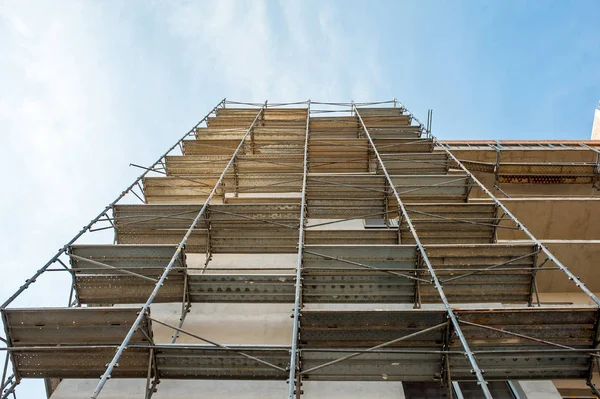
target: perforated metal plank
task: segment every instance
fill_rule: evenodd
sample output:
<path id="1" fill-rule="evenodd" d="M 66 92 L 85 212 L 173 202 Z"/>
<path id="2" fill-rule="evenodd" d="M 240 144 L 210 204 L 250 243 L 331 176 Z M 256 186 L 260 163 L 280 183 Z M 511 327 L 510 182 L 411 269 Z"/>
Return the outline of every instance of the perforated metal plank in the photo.
<path id="1" fill-rule="evenodd" d="M 478 302 L 500 302 L 504 303 L 525 302 L 529 300 L 531 284 L 531 270 L 517 270 L 521 267 L 525 269 L 534 267 L 536 248 L 531 244 L 524 244 L 426 245 L 427 254 L 438 276 L 444 284 L 444 291 L 451 302 L 455 303 Z M 421 284 L 421 298 L 423 302 L 440 302 L 439 295 L 432 285 Z M 445 282 L 446 279 L 451 279 L 469 273 L 475 273 L 470 276 Z M 420 270 L 427 276 L 426 265 L 421 265 Z M 518 269 L 516 270 L 499 270 L 504 268 Z M 494 266 L 498 267 L 485 270 Z"/>
<path id="2" fill-rule="evenodd" d="M 314 268 L 324 268 L 333 269 L 338 268 L 348 270 L 346 269 L 367 270 L 363 267 L 350 265 L 342 261 L 327 258 L 327 256 L 346 259 L 351 261 L 363 263 L 374 267 L 386 269 L 403 268 L 401 269 L 414 268 L 416 259 L 416 247 L 413 245 L 385 245 L 381 244 L 365 245 L 317 245 L 308 244 L 304 246 L 305 252 L 303 256 L 304 262 L 304 270 L 309 271 Z M 317 255 L 318 253 L 326 256 Z"/>
<path id="3" fill-rule="evenodd" d="M 211 236 L 211 245 L 213 253 L 293 253 L 297 246 L 298 238 L 298 231 L 294 229 L 284 228 L 258 228 L 244 227 L 246 228 L 213 229 Z"/>
<path id="4" fill-rule="evenodd" d="M 431 202 L 464 202 L 468 196 L 471 183 L 470 178 L 465 174 L 451 174 L 447 175 L 421 175 L 391 176 L 392 181 L 400 197 L 404 201 L 408 201 L 415 200 Z"/>
<path id="5" fill-rule="evenodd" d="M 219 178 L 219 174 L 202 176 L 198 175 L 171 177 L 173 176 L 155 177 L 148 177 L 144 179 L 144 189 L 145 199 L 148 204 L 203 204 Z M 302 174 L 294 173 L 276 174 L 272 173 L 256 174 L 238 174 L 234 179 L 234 172 L 232 168 L 224 178 L 216 193 L 218 197 L 227 194 L 292 193 L 297 193 L 301 191 L 302 181 Z"/>
<path id="6" fill-rule="evenodd" d="M 367 156 L 370 145 L 367 138 L 360 138 L 355 135 L 352 137 L 329 137 L 329 138 L 317 135 L 316 136 L 310 135 L 308 145 L 309 157 L 326 156 L 340 156 L 344 155 L 348 156 L 352 155 L 357 156 Z"/>
<path id="7" fill-rule="evenodd" d="M 496 220 L 496 210 L 493 204 L 474 204 L 470 203 L 448 204 L 424 204 L 410 203 L 405 206 L 421 241 L 428 244 L 457 243 L 471 244 L 476 243 L 490 243 L 493 239 Z M 412 235 L 404 218 L 400 227 L 404 243 L 413 243 Z"/>
<path id="8" fill-rule="evenodd" d="M 440 378 L 439 374 L 441 369 L 440 354 L 415 353 L 419 348 L 411 348 L 414 353 L 404 353 L 392 350 L 386 350 L 381 353 L 366 353 L 358 356 L 303 375 L 304 380 L 329 381 L 432 381 Z M 352 349 L 340 350 L 328 350 L 324 348 L 322 350 L 302 349 L 302 370 L 306 370 L 353 353 Z"/>
<path id="9" fill-rule="evenodd" d="M 303 126 L 306 122 L 306 109 L 304 109 L 304 115 L 298 112 L 294 113 L 288 112 L 274 112 L 268 109 L 262 112 L 257 121 L 255 126 L 279 128 L 286 127 Z M 208 118 L 206 123 L 208 127 L 214 128 L 243 127 L 249 128 L 259 112 L 258 108 L 249 111 L 247 110 L 240 110 L 240 112 L 221 114 Z M 285 111 L 283 110 L 276 110 L 277 111 Z"/>
<path id="10" fill-rule="evenodd" d="M 390 274 L 384 271 L 375 271 L 369 268 L 375 268 L 388 270 L 401 269 L 403 274 L 414 275 L 416 264 L 416 250 L 415 246 L 381 245 L 364 246 L 358 245 L 306 245 L 303 257 L 304 263 L 303 274 L 304 291 L 304 303 L 356 303 L 361 302 L 390 303 L 412 303 L 414 299 L 414 282 L 406 278 Z M 347 263 L 349 262 L 359 263 L 365 266 Z"/>
<path id="11" fill-rule="evenodd" d="M 250 204 L 238 205 L 234 204 L 218 205 L 211 205 L 209 209 L 208 216 L 210 219 L 211 227 L 216 229 L 223 228 L 251 228 L 255 227 L 263 229 L 270 228 L 280 229 L 284 227 L 288 226 L 290 230 L 297 230 L 299 225 L 300 209 L 300 204 L 270 204 Z"/>
<path id="12" fill-rule="evenodd" d="M 542 351 L 535 352 L 540 347 L 518 347 L 523 350 L 534 350 L 534 352 L 520 353 L 517 351 L 513 353 L 500 352 L 494 353 L 477 353 L 477 363 L 484 370 L 487 380 L 506 380 L 517 379 L 522 380 L 573 379 L 586 378 L 589 370 L 590 356 L 580 352 L 562 352 L 550 353 Z M 450 367 L 451 375 L 454 380 L 476 380 L 471 372 L 472 366 L 462 355 L 450 355 Z M 548 346 L 544 349 L 553 349 Z"/>
<path id="13" fill-rule="evenodd" d="M 397 244 L 397 231 L 389 229 L 355 230 L 313 230 L 307 229 L 305 233 L 305 239 L 306 245 L 335 245 L 350 244 L 361 245 L 384 244 Z"/>
<path id="14" fill-rule="evenodd" d="M 378 151 L 382 154 L 417 152 L 418 153 L 432 152 L 435 146 L 432 139 L 424 138 L 415 139 L 411 138 L 396 138 L 372 137 L 374 143 Z M 367 128 L 372 129 L 367 124 Z"/>
<path id="15" fill-rule="evenodd" d="M 425 246 L 426 251 L 438 274 L 450 274 L 445 272 L 445 268 L 463 268 L 486 267 L 509 261 L 536 252 L 536 246 L 532 243 L 498 243 L 494 244 L 486 244 L 468 245 L 464 244 L 446 245 L 431 244 Z M 513 261 L 509 265 L 525 266 L 529 266 L 533 264 L 532 256 Z"/>
<path id="16" fill-rule="evenodd" d="M 412 117 L 409 115 L 371 114 L 372 111 L 368 111 L 366 115 L 360 114 L 367 128 L 372 127 L 385 127 L 408 126 L 411 124 Z M 387 113 L 389 111 L 383 111 Z"/>
<path id="17" fill-rule="evenodd" d="M 368 140 L 361 138 L 357 138 L 355 133 L 350 137 L 337 137 L 330 135 L 323 135 L 313 134 L 311 130 L 308 146 L 308 169 L 310 173 L 364 173 L 369 171 L 369 145 Z"/>
<path id="18" fill-rule="evenodd" d="M 103 263 L 122 269 L 130 271 L 147 276 L 154 277 L 159 277 L 166 266 L 176 252 L 177 247 L 169 245 L 92 245 L 79 244 L 70 246 L 69 253 L 84 258 Z M 70 259 L 71 265 L 76 275 L 87 274 L 117 274 L 114 270 L 95 265 L 72 257 Z M 185 256 L 185 251 L 180 251 L 173 266 L 175 270 L 170 274 L 183 273 L 182 269 L 186 267 Z"/>
<path id="19" fill-rule="evenodd" d="M 385 190 L 385 177 L 373 175 L 320 174 L 310 173 L 307 178 L 307 185 L 306 192 L 309 217 L 314 218 L 343 218 L 378 213 L 382 214 L 385 210 L 384 206 Z"/>
<path id="20" fill-rule="evenodd" d="M 382 218 L 386 213 L 384 199 L 354 198 L 343 198 L 337 199 L 307 199 L 307 217 L 317 219 L 344 219 L 365 217 L 369 215 L 374 218 Z M 390 220 L 398 217 L 396 208 L 388 207 L 388 213 Z"/>
<path id="21" fill-rule="evenodd" d="M 365 151 L 365 155 L 343 154 L 331 155 L 327 156 L 309 157 L 308 168 L 309 173 L 365 173 L 369 172 L 369 159 Z"/>
<path id="22" fill-rule="evenodd" d="M 289 107 L 283 108 L 267 108 L 263 111 L 264 119 L 269 120 L 273 119 L 278 120 L 294 120 L 305 121 L 307 114 L 307 108 L 303 108 L 299 107 L 295 108 Z M 229 107 L 218 108 L 216 112 L 217 117 L 227 118 L 228 117 L 245 117 L 250 118 L 251 122 L 255 118 L 260 108 L 256 107 L 247 108 L 243 107 L 237 107 L 227 106 Z"/>
<path id="23" fill-rule="evenodd" d="M 469 303 L 490 303 L 494 302 L 507 303 L 525 303 L 529 300 L 531 284 L 531 279 L 530 275 L 520 274 L 512 274 L 508 271 L 503 274 L 495 274 L 489 275 L 478 274 L 444 283 L 444 291 L 449 301 L 454 304 Z M 439 294 L 432 284 L 422 283 L 420 287 L 421 302 L 426 303 L 442 303 Z"/>
<path id="24" fill-rule="evenodd" d="M 225 118 L 221 117 L 209 117 L 206 123 L 208 127 L 215 128 L 238 128 L 242 126 L 249 128 L 255 117 L 229 117 Z M 260 117 L 256 124 L 258 126 L 272 128 L 301 127 L 305 124 L 306 118 L 303 120 L 295 120 L 291 119 L 287 120 L 281 119 L 262 120 Z"/>
<path id="25" fill-rule="evenodd" d="M 13 356 L 15 360 L 15 368 L 20 378 L 92 378 L 96 379 L 105 371 L 106 367 L 115 354 L 116 347 L 97 348 L 63 349 L 50 346 L 48 348 L 31 351 L 13 351 Z M 112 378 L 145 378 L 147 374 L 149 358 L 149 348 L 128 348 L 119 359 L 119 367 L 115 368 L 111 374 Z"/>
<path id="26" fill-rule="evenodd" d="M 355 119 L 344 122 L 336 121 L 337 117 L 311 116 L 309 124 L 310 128 L 310 135 L 309 139 L 315 138 L 319 139 L 326 138 L 328 139 L 333 138 L 343 138 L 348 139 L 357 138 L 362 129 L 359 122 Z"/>
<path id="27" fill-rule="evenodd" d="M 335 349 L 350 346 L 354 348 L 370 347 L 434 325 L 445 320 L 445 313 L 427 310 L 406 311 L 304 311 L 301 335 L 303 348 L 304 370 L 343 356 L 323 354 L 327 352 L 335 353 Z M 463 324 L 462 329 L 488 379 L 492 380 L 523 379 L 584 378 L 589 368 L 590 356 L 584 352 L 570 351 L 520 337 Z M 454 309 L 459 320 L 466 320 L 580 349 L 593 348 L 598 309 L 561 307 L 549 308 Z M 379 354 L 362 354 L 347 363 L 343 362 L 323 369 L 321 376 L 315 371 L 315 378 L 326 380 L 349 379 L 361 380 L 378 379 L 382 373 L 393 379 L 422 380 L 438 378 L 441 367 L 441 356 L 437 356 L 437 368 L 431 357 L 416 369 L 416 373 L 411 373 L 410 362 L 418 363 L 419 357 L 412 354 L 399 356 L 397 361 L 392 360 L 393 346 Z M 454 380 L 473 380 L 472 368 L 462 353 L 462 347 L 457 338 L 453 336 L 450 343 L 450 369 Z M 408 341 L 398 343 L 398 346 L 406 346 L 408 350 L 441 350 L 443 331 L 427 333 Z M 390 364 L 399 366 L 397 375 L 390 371 Z M 421 372 L 428 369 L 437 371 L 431 375 Z M 345 353 L 351 353 L 353 348 L 346 348 Z"/>
<path id="28" fill-rule="evenodd" d="M 503 162 L 499 164 L 496 172 L 496 165 L 494 164 L 473 161 L 461 160 L 461 163 L 471 171 L 478 171 L 489 173 L 497 173 L 497 178 L 499 183 L 510 184 L 589 184 L 594 183 L 596 176 L 595 172 L 596 164 L 592 163 L 572 162 L 568 163 L 550 162 L 526 163 L 515 163 Z"/>
<path id="29" fill-rule="evenodd" d="M 369 133 L 373 139 L 380 138 L 396 138 L 417 139 L 421 137 L 421 131 L 419 126 L 412 126 L 383 127 L 376 128 L 374 127 L 368 127 Z"/>
<path id="30" fill-rule="evenodd" d="M 212 188 L 216 182 L 219 176 L 213 176 L 201 177 L 195 176 L 169 177 L 166 176 L 162 177 L 146 177 L 143 179 L 144 193 L 144 198 L 148 204 L 174 204 L 178 203 L 185 204 L 201 204 L 205 202 Z M 220 187 L 217 194 L 223 195 Z"/>
<path id="31" fill-rule="evenodd" d="M 303 155 L 292 155 L 262 154 L 260 155 L 239 155 L 236 159 L 235 164 L 227 171 L 231 174 L 236 173 L 239 175 L 252 174 L 287 173 L 297 173 L 302 171 L 303 165 Z M 205 156 L 199 155 L 193 156 L 190 155 L 186 156 L 168 156 L 166 159 L 167 175 L 190 176 L 219 175 L 223 171 L 231 158 L 229 155 Z"/>
<path id="32" fill-rule="evenodd" d="M 594 342 L 595 326 L 598 315 L 598 308 L 585 308 L 563 307 L 561 308 L 515 308 L 487 310 L 483 309 L 475 309 L 471 310 L 459 309 L 455 312 L 459 320 L 485 325 L 553 342 L 559 344 L 582 348 L 591 348 Z M 462 329 L 472 348 L 492 347 L 498 349 L 502 347 L 533 346 L 540 346 L 547 347 L 547 344 L 537 343 L 527 339 L 463 324 Z M 461 344 L 455 340 L 451 342 L 451 346 L 457 346 Z"/>
<path id="33" fill-rule="evenodd" d="M 232 230 L 228 232 L 221 232 L 213 231 L 211 240 L 213 253 L 294 253 L 297 245 L 297 234 L 288 229 L 282 230 L 268 229 L 270 230 L 253 230 L 251 236 L 246 232 Z M 118 243 L 135 244 L 178 244 L 186 233 L 186 229 L 176 229 L 138 228 L 136 229 L 123 229 L 118 231 L 117 238 Z M 191 253 L 205 253 L 208 245 L 208 236 L 206 230 L 195 230 L 186 243 L 186 252 Z"/>
<path id="34" fill-rule="evenodd" d="M 321 208 L 345 207 L 354 206 L 363 202 L 373 205 L 382 206 L 387 191 L 391 209 L 397 206 L 392 190 L 386 184 L 384 176 L 380 175 L 340 174 L 322 174 L 310 173 L 307 180 L 307 198 L 312 204 Z M 469 179 L 463 175 L 408 175 L 404 176 L 392 176 L 393 181 L 403 201 L 436 202 L 455 202 L 464 203 L 469 191 Z"/>
<path id="35" fill-rule="evenodd" d="M 110 275 L 104 274 L 102 275 L 78 275 L 76 278 L 77 297 L 80 304 L 100 304 L 104 305 L 119 304 L 140 304 L 146 301 L 155 287 L 155 282 L 142 279 L 138 277 L 119 274 Z M 184 273 L 175 274 L 171 273 L 156 296 L 154 302 L 157 303 L 180 302 L 183 298 L 184 288 Z"/>
<path id="36" fill-rule="evenodd" d="M 406 176 L 391 176 L 397 190 L 403 200 L 464 202 L 469 191 L 470 183 L 469 178 L 461 175 L 404 175 Z M 381 198 L 385 196 L 386 185 L 384 176 L 353 174 L 332 174 L 310 173 L 307 182 L 307 195 L 340 199 L 351 193 L 355 198 Z M 144 180 L 146 200 L 149 203 L 203 203 L 219 176 L 148 177 Z M 296 173 L 276 174 L 239 175 L 237 179 L 233 179 L 233 170 L 231 175 L 226 177 L 219 193 L 270 193 L 299 192 L 301 188 L 302 176 Z M 389 188 L 388 196 L 393 197 Z"/>
<path id="37" fill-rule="evenodd" d="M 59 348 L 81 345 L 119 345 L 139 313 L 140 308 L 50 308 L 6 309 L 2 310 L 11 347 L 25 348 L 14 352 L 14 374 L 20 377 L 31 377 L 84 378 L 93 373 L 100 375 L 114 354 L 115 348 L 83 348 L 63 349 Z M 141 371 L 147 372 L 148 356 L 143 350 L 130 352 L 123 360 L 123 369 L 115 374 L 124 377 L 139 377 Z M 144 316 L 138 329 L 131 338 L 131 345 L 149 345 L 148 337 L 152 338 L 151 322 Z"/>
<path id="38" fill-rule="evenodd" d="M 404 115 L 404 109 L 400 107 L 360 107 L 356 109 L 361 116 L 362 117 L 372 117 L 379 116 L 384 117 L 395 116 L 399 116 Z"/>
<path id="39" fill-rule="evenodd" d="M 161 229 L 157 227 L 131 226 L 132 227 L 122 227 L 117 230 L 116 238 L 117 244 L 133 244 L 137 245 L 141 244 L 164 245 L 178 245 L 185 234 L 186 230 L 182 228 L 176 229 Z M 194 230 L 186 243 L 186 252 L 191 253 L 205 253 L 207 246 L 207 235 L 206 230 Z"/>
<path id="40" fill-rule="evenodd" d="M 227 193 L 232 193 L 237 192 L 242 194 L 275 193 L 297 193 L 301 192 L 302 186 L 302 173 L 298 174 L 288 173 L 289 174 L 247 175 L 239 176 L 237 185 L 233 180 L 225 180 L 224 187 Z"/>
<path id="41" fill-rule="evenodd" d="M 517 376 L 521 379 L 580 378 L 586 377 L 591 357 L 583 352 L 569 351 L 557 353 L 546 352 L 560 348 L 514 335 L 463 324 L 461 329 L 474 352 L 484 351 L 493 353 L 478 353 L 477 357 L 480 367 L 484 367 L 490 378 L 506 379 Z M 456 314 L 459 319 L 547 341 L 580 349 L 593 348 L 598 314 L 597 308 L 560 307 L 562 308 L 524 308 L 483 310 L 456 310 Z M 463 358 L 458 357 L 451 359 L 451 369 L 456 378 L 473 379 Z M 459 344 L 454 338 L 450 344 L 458 348 Z M 519 352 L 526 350 L 540 351 L 531 353 Z"/>
<path id="42" fill-rule="evenodd" d="M 498 182 L 505 184 L 591 184 L 596 181 L 596 177 L 586 176 L 563 176 L 553 175 L 555 176 L 541 175 L 528 176 L 520 175 L 511 175 L 506 174 L 498 176 Z"/>
<path id="43" fill-rule="evenodd" d="M 460 159 L 461 164 L 465 167 L 471 172 L 495 173 L 496 167 L 495 163 L 490 163 L 468 160 Z M 453 159 L 451 162 L 451 167 L 454 169 L 461 169 Z"/>
<path id="44" fill-rule="evenodd" d="M 240 196 L 236 197 L 232 196 L 229 196 L 224 199 L 224 204 L 261 204 L 265 203 L 276 204 L 300 204 L 300 195 L 294 196 L 271 197 L 267 196 L 263 196 L 259 195 L 247 196 Z"/>
<path id="45" fill-rule="evenodd" d="M 534 176 L 556 176 L 591 177 L 595 176 L 596 163 L 533 163 L 510 163 L 502 162 L 499 166 L 498 171 L 499 175 L 511 175 Z"/>
<path id="46" fill-rule="evenodd" d="M 139 313 L 140 308 L 87 308 L 40 308 L 18 309 L 4 309 L 3 312 L 6 318 L 9 337 L 14 346 L 61 345 L 94 344 L 117 344 L 121 342 Z M 152 337 L 149 320 L 144 317 L 137 332 L 132 337 L 132 343 L 148 343 L 147 339 L 141 330 L 145 331 L 148 336 Z"/>
<path id="47" fill-rule="evenodd" d="M 211 227 L 215 229 L 240 228 L 244 227 L 249 228 L 256 227 L 260 229 L 281 229 L 288 225 L 290 230 L 297 230 L 300 211 L 300 205 L 283 203 L 277 204 L 265 204 L 239 204 L 211 205 L 202 217 L 197 225 L 198 229 L 208 228 L 207 220 L 210 220 Z M 121 205 L 115 207 L 115 222 L 117 230 L 142 227 L 147 228 L 170 229 L 187 229 L 203 207 L 199 205 Z"/>
<path id="48" fill-rule="evenodd" d="M 406 278 L 391 275 L 380 272 L 364 272 L 353 270 L 338 270 L 332 271 L 308 272 L 304 274 L 303 303 L 413 303 L 415 298 L 414 287 L 414 282 Z"/>
<path id="49" fill-rule="evenodd" d="M 169 228 L 171 229 L 180 228 L 184 229 L 189 227 L 198 213 L 199 213 L 203 205 L 116 205 L 114 208 L 114 217 L 117 230 L 139 228 Z"/>
<path id="50" fill-rule="evenodd" d="M 332 174 L 310 173 L 307 177 L 307 195 L 311 198 L 337 198 L 345 193 L 351 193 L 357 198 L 383 198 L 385 191 L 385 177 L 371 174 Z"/>
<path id="51" fill-rule="evenodd" d="M 157 347 L 156 352 L 157 363 L 160 378 L 169 379 L 223 379 L 242 380 L 246 379 L 263 380 L 285 380 L 288 376 L 286 369 L 289 364 L 289 348 L 283 347 L 254 346 L 250 347 L 233 345 L 229 346 L 232 350 L 223 349 L 198 345 L 194 347 L 188 346 L 171 346 L 165 345 Z M 283 369 L 279 370 L 240 355 L 238 351 L 271 363 Z"/>
<path id="52" fill-rule="evenodd" d="M 269 275 L 258 274 L 250 275 L 226 274 L 203 274 L 189 276 L 190 297 L 192 302 L 215 302 L 260 303 L 270 303 L 293 302 L 295 291 L 295 275 L 291 274 Z"/>
<path id="53" fill-rule="evenodd" d="M 245 125 L 249 126 L 256 117 L 261 108 L 219 108 L 216 112 L 216 116 L 208 118 L 207 126 L 232 126 Z M 305 124 L 308 110 L 305 108 L 267 108 L 262 111 L 259 118 L 259 125 L 281 125 L 285 126 L 295 124 Z"/>
<path id="54" fill-rule="evenodd" d="M 433 151 L 434 145 L 432 140 L 424 138 L 384 137 L 374 137 L 373 141 L 378 150 L 382 153 L 390 154 L 412 152 L 424 153 Z M 213 139 L 201 137 L 195 140 L 183 140 L 184 155 L 231 155 L 239 144 L 241 138 L 223 139 Z M 304 150 L 304 142 L 300 140 L 294 142 L 287 139 L 276 140 L 272 138 L 262 137 L 254 140 L 254 152 L 252 152 L 252 143 L 247 139 L 241 149 L 241 154 L 302 154 Z M 368 141 L 364 139 L 349 139 L 327 135 L 315 136 L 318 140 L 325 139 L 330 142 L 329 146 L 337 144 L 344 147 L 344 140 L 349 144 L 355 145 L 357 141 L 362 142 L 361 148 L 368 149 Z M 324 151 L 334 151 L 334 148 L 323 148 Z M 314 148 L 318 141 L 314 141 L 311 145 Z M 338 147 L 338 151 L 343 150 Z"/>
<path id="55" fill-rule="evenodd" d="M 447 173 L 450 165 L 449 158 L 446 153 L 411 153 L 385 154 L 380 154 L 384 165 L 388 173 L 392 175 L 427 175 L 425 174 L 439 175 Z M 377 162 L 377 172 L 381 174 L 383 173 L 379 164 Z"/>
<path id="56" fill-rule="evenodd" d="M 376 111 L 374 107 L 372 111 L 363 111 L 368 113 L 361 116 L 367 127 L 391 127 L 410 126 L 411 118 L 409 115 L 396 114 L 390 114 L 388 110 L 380 111 Z M 337 129 L 347 127 L 354 127 L 358 128 L 361 124 L 357 116 L 338 116 L 334 117 L 321 117 L 311 118 L 311 122 L 315 123 L 318 127 L 327 127 L 331 129 Z M 386 113 L 384 114 L 369 114 L 375 112 Z"/>
<path id="57" fill-rule="evenodd" d="M 184 155 L 232 155 L 235 150 L 240 143 L 240 139 L 210 139 L 200 138 L 196 140 L 183 140 Z M 240 154 L 285 154 L 303 154 L 304 143 L 301 141 L 292 142 L 288 140 L 282 140 L 276 141 L 271 139 L 255 140 L 253 149 L 251 140 L 246 140 L 240 150 Z"/>
<path id="58" fill-rule="evenodd" d="M 370 347 L 402 337 L 442 323 L 446 321 L 446 316 L 445 312 L 437 310 L 376 311 L 327 311 L 303 310 L 300 334 L 302 348 L 329 347 Z M 402 346 L 435 348 L 442 345 L 442 329 L 419 335 L 411 339 L 399 342 L 390 347 L 398 347 Z"/>
<path id="59" fill-rule="evenodd" d="M 295 140 L 304 141 L 305 129 L 304 123 L 302 126 L 294 127 L 279 127 L 255 126 L 253 129 L 254 138 L 278 140 L 280 141 L 285 140 L 293 141 Z M 217 140 L 241 140 L 247 131 L 247 127 L 222 128 L 218 127 L 207 127 L 205 128 L 197 128 L 195 133 L 198 140 L 202 139 Z"/>
<path id="60" fill-rule="evenodd" d="M 211 175 L 202 175 L 150 177 L 144 179 L 146 202 L 150 204 L 203 204 L 219 177 L 220 173 Z M 246 193 L 250 194 L 267 193 L 295 193 L 301 191 L 302 181 L 302 173 L 290 173 L 238 174 L 234 179 L 234 169 L 230 168 L 217 192 L 218 197 L 228 193 Z"/>
<path id="61" fill-rule="evenodd" d="M 197 175 L 173 177 L 149 177 L 144 180 L 145 188 L 146 202 L 150 204 L 203 204 L 212 188 L 216 183 L 220 174 L 213 175 Z M 230 169 L 224 178 L 221 185 L 217 191 L 217 195 L 221 196 L 226 193 L 233 194 L 286 193 L 299 193 L 302 188 L 302 173 L 290 173 L 278 174 L 274 173 L 254 174 L 237 174 L 237 178 L 234 177 L 234 169 Z"/>
<path id="62" fill-rule="evenodd" d="M 209 139 L 199 138 L 195 140 L 183 140 L 183 155 L 187 156 L 194 155 L 227 155 L 232 156 L 234 152 L 241 140 L 241 136 L 240 139 Z M 243 147 L 244 151 L 247 147 Z"/>

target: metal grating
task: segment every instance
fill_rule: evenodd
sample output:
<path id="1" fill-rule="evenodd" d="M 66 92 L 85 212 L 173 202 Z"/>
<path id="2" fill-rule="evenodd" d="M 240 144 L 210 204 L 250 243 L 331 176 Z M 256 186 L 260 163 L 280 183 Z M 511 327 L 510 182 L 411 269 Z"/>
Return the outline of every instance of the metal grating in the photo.
<path id="1" fill-rule="evenodd" d="M 168 346 L 157 347 L 156 353 L 158 373 L 160 378 L 169 379 L 214 379 L 237 380 L 251 379 L 266 380 L 285 380 L 288 375 L 286 369 L 289 363 L 289 347 L 266 347 L 230 346 L 226 349 L 203 346 L 186 346 L 176 345 Z M 254 360 L 241 356 L 240 352 L 260 359 L 278 366 L 283 370 L 278 370 L 260 363 Z"/>
<path id="2" fill-rule="evenodd" d="M 14 372 L 18 378 L 83 378 L 100 375 L 114 354 L 114 348 L 104 347 L 108 345 L 118 345 L 127 333 L 141 308 L 34 308 L 32 309 L 4 309 L 2 313 L 11 345 L 21 348 L 12 352 Z M 115 377 L 144 377 L 148 366 L 148 351 L 133 350 L 127 352 L 120 367 L 115 373 Z M 138 329 L 131 338 L 131 344 L 146 346 L 151 345 L 152 331 L 149 320 L 144 317 Z"/>

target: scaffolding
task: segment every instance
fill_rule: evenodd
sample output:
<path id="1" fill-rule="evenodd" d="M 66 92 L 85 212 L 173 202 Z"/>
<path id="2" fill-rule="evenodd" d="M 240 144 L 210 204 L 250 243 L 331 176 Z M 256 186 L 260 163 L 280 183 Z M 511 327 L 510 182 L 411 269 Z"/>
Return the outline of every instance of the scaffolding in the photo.
<path id="1" fill-rule="evenodd" d="M 495 183 L 528 184 L 536 183 L 587 184 L 598 187 L 600 151 L 591 143 L 579 143 L 576 149 L 588 151 L 596 158 L 583 163 L 513 163 L 462 161 L 452 151 L 465 143 L 443 143 L 431 134 L 431 114 L 424 125 L 397 100 L 368 103 L 329 103 L 309 101 L 283 104 L 233 102 L 224 99 L 150 167 L 137 166 L 144 172 L 80 231 L 1 306 L 7 355 L 2 376 L 2 399 L 10 397 L 23 378 L 101 378 L 89 398 L 97 398 L 110 378 L 146 378 L 145 399 L 151 398 L 161 379 L 247 379 L 288 381 L 288 399 L 301 398 L 303 381 L 438 381 L 450 398 L 461 397 L 456 381 L 476 382 L 483 398 L 493 398 L 489 383 L 514 379 L 584 379 L 596 396 L 600 394 L 591 381 L 599 356 L 599 299 L 537 239 L 473 173 L 481 172 L 495 175 Z M 293 327 L 290 345 L 224 345 L 185 328 L 186 315 L 194 303 L 290 303 Z M 46 272 L 68 272 L 73 279 L 66 308 L 15 308 L 8 306 Z M 536 280 L 537 274 L 560 269 L 596 306 L 541 306 Z M 230 268 L 223 272 L 210 266 L 214 254 L 296 254 L 296 268 Z M 412 304 L 412 309 L 372 311 L 305 308 L 305 304 L 365 304 Z M 150 313 L 152 303 L 181 303 L 181 314 L 177 326 L 160 320 Z M 113 229 L 113 244 L 78 244 L 84 234 Z M 527 239 L 518 243 L 498 243 L 498 230 L 521 231 Z M 173 330 L 171 343 L 154 342 L 153 325 Z M 188 265 L 188 254 L 205 254 L 201 268 Z M 482 191 L 489 202 L 471 202 L 470 195 L 473 189 Z M 479 304 L 494 302 L 507 305 L 475 309 L 455 304 Z M 510 143 L 484 142 L 500 154 Z M 177 344 L 180 335 L 197 339 L 200 344 Z M 125 196 L 136 196 L 143 204 L 122 204 Z M 347 222 L 364 220 L 364 228 L 347 227 Z M 572 144 L 546 143 L 573 151 Z"/>

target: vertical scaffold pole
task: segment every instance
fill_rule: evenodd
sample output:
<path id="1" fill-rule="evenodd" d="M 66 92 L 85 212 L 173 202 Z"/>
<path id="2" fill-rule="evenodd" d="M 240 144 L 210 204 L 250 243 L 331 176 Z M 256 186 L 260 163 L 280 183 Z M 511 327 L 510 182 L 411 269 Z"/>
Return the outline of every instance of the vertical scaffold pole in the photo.
<path id="1" fill-rule="evenodd" d="M 267 103 L 265 102 L 257 114 L 254 120 L 241 140 L 233 154 L 210 193 L 199 212 L 186 232 L 183 238 L 178 245 L 176 250 L 171 259 L 165 268 L 159 280 L 156 284 L 152 292 L 138 314 L 136 319 L 122 342 L 119 346 L 116 353 L 106 368 L 90 398 L 93 399 L 97 398 L 109 378 L 119 359 L 123 353 L 132 337 L 143 319 L 170 271 L 177 260 L 187 241 L 206 210 L 212 198 L 221 184 L 228 170 L 233 163 L 238 153 L 243 146 L 246 139 L 253 129 L 256 122 L 263 113 Z"/>
<path id="2" fill-rule="evenodd" d="M 356 106 L 354 104 L 354 111 L 361 124 L 377 158 L 381 168 L 392 190 L 408 226 L 414 238 L 423 261 L 426 265 L 430 274 L 435 287 L 443 303 L 448 317 L 453 325 L 455 332 L 461 343 L 472 368 L 472 372 L 474 373 L 486 399 L 493 399 L 481 370 L 476 362 L 474 354 L 471 350 L 452 308 L 449 303 L 444 292 L 441 284 L 429 259 L 424 247 L 421 242 L 403 203 L 375 145 L 365 124 Z"/>
<path id="3" fill-rule="evenodd" d="M 306 187 L 307 183 L 309 126 L 310 122 L 310 109 L 311 103 L 308 99 L 307 106 L 307 112 L 305 136 L 304 146 L 303 173 L 299 227 L 299 232 L 295 289 L 295 296 L 293 314 L 293 321 L 292 342 L 290 354 L 290 370 L 289 375 L 288 398 L 293 399 L 295 395 L 298 399 L 301 394 L 301 376 L 299 368 L 300 358 L 298 352 L 300 307 L 302 306 L 302 275 L 303 255 L 304 237 L 306 210 Z"/>

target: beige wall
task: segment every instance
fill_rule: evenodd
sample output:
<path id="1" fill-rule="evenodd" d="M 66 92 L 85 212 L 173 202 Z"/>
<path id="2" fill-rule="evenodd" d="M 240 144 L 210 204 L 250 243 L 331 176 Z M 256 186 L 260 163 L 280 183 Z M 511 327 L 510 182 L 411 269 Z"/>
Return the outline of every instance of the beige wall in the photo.
<path id="1" fill-rule="evenodd" d="M 587 240 L 595 240 L 600 239 L 600 199 L 546 198 L 525 198 L 521 199 L 501 199 L 502 202 L 515 217 L 538 239 Z M 499 229 L 498 234 L 499 240 L 526 239 L 525 234 L 519 231 L 504 229 Z M 505 217 L 507 221 L 502 223 L 507 226 L 513 226 L 509 218 Z"/>

